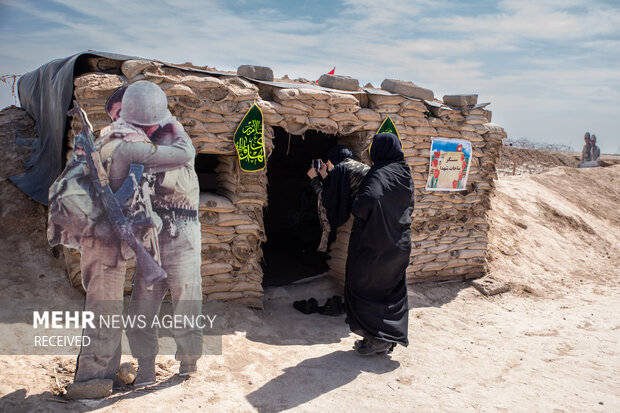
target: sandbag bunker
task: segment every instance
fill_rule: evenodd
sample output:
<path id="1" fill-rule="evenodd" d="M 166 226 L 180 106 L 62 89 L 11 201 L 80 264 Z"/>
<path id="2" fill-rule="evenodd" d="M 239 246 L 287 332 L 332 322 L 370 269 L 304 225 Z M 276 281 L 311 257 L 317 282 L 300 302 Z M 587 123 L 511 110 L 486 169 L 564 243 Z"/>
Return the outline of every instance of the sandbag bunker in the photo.
<path id="1" fill-rule="evenodd" d="M 202 286 L 205 299 L 239 302 L 251 307 L 262 308 L 263 286 L 288 284 L 299 279 L 326 272 L 338 282 L 343 284 L 348 240 L 353 219 L 339 229 L 328 253 L 316 252 L 322 232 L 317 214 L 317 201 L 306 172 L 315 158 L 326 159 L 326 150 L 337 144 L 347 145 L 360 160 L 369 163 L 367 150 L 370 140 L 389 114 L 401 138 L 406 160 L 411 167 L 416 190 L 412 229 L 412 254 L 406 277 L 411 282 L 479 277 L 486 273 L 487 219 L 501 143 L 506 134 L 502 128 L 491 123 L 491 112 L 486 109 L 487 104 L 477 104 L 477 95 L 452 95 L 435 100 L 433 92 L 408 82 L 386 79 L 379 90 L 369 86 L 360 89 L 357 79 L 341 76 L 323 75 L 318 83 L 304 80 L 274 79 L 270 68 L 241 65 L 236 73 L 205 70 L 188 65 L 179 66 L 144 60 L 117 61 L 98 57 L 91 60 L 92 71 L 74 79 L 74 97 L 87 113 L 96 133 L 111 122 L 104 108 L 108 97 L 121 86 L 139 80 L 148 80 L 158 84 L 166 92 L 171 113 L 183 124 L 198 153 L 195 164 L 201 187 L 199 218 L 202 225 Z M 458 138 L 471 142 L 471 159 L 465 190 L 443 192 L 426 190 L 432 138 Z M 255 172 L 242 171 L 233 140 L 236 128 L 254 103 L 263 113 L 266 168 Z M 78 251 L 65 251 L 67 267 L 73 286 L 81 283 Z M 67 138 L 68 158 L 74 137 L 81 125 L 73 118 Z M 135 266 L 129 265 L 125 290 L 129 292 Z"/>

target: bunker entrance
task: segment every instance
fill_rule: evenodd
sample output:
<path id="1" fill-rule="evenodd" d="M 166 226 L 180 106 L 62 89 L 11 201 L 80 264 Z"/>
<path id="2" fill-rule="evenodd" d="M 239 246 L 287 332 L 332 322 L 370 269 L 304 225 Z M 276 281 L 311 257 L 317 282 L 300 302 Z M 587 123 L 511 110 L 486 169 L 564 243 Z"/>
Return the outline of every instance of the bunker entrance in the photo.
<path id="1" fill-rule="evenodd" d="M 317 211 L 317 197 L 311 185 L 307 172 L 311 165 L 313 159 L 319 158 L 325 160 L 328 149 L 336 144 L 336 137 L 312 130 L 306 131 L 304 135 L 290 135 L 283 129 L 274 127 L 274 149 L 268 161 L 267 171 L 268 185 L 268 204 L 264 214 L 264 219 L 267 242 L 263 244 L 264 261 L 263 266 L 263 286 L 271 286 L 288 284 L 301 279 L 320 274 L 328 270 L 326 253 L 317 251 L 320 242 L 322 231 Z"/>
<path id="2" fill-rule="evenodd" d="M 195 162 L 195 168 L 198 178 L 201 192 L 210 192 L 215 193 L 217 189 L 217 174 L 216 169 L 219 164 L 218 156 L 213 154 L 201 154 L 203 153 L 197 155 Z"/>

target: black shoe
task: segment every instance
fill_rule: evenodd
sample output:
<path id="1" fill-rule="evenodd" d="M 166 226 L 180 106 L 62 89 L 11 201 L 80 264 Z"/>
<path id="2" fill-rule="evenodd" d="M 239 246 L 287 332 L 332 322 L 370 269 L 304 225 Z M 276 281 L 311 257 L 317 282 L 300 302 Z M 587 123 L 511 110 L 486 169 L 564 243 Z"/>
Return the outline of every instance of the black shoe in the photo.
<path id="1" fill-rule="evenodd" d="M 332 298 L 328 298 L 324 305 L 319 307 L 318 310 L 319 314 L 324 315 L 333 315 L 331 314 L 333 306 L 332 302 Z"/>
<path id="2" fill-rule="evenodd" d="M 366 343 L 363 344 L 358 347 L 357 350 L 358 353 L 363 356 L 368 356 L 376 354 L 387 353 L 392 347 L 393 343 L 382 340 L 375 338 L 369 338 Z"/>
<path id="3" fill-rule="evenodd" d="M 359 339 L 355 341 L 354 346 L 354 347 L 356 350 L 360 347 L 367 344 L 368 339 L 366 338 L 362 338 L 364 339 Z"/>
<path id="4" fill-rule="evenodd" d="M 150 385 L 156 383 L 155 362 L 155 358 L 145 358 L 141 359 L 138 359 L 139 365 L 136 378 L 133 385 L 137 387 Z"/>
<path id="5" fill-rule="evenodd" d="M 328 299 L 323 307 L 319 307 L 318 312 L 323 315 L 336 316 L 343 314 L 343 307 L 341 299 L 338 295 Z"/>
<path id="6" fill-rule="evenodd" d="M 360 346 L 365 345 L 368 341 L 367 337 L 362 339 L 359 339 L 354 342 L 354 348 L 357 350 Z M 395 349 L 397 344 L 395 343 L 391 343 L 391 347 L 387 351 L 388 354 L 392 353 L 394 349 Z"/>
<path id="7" fill-rule="evenodd" d="M 194 362 L 181 362 L 179 370 L 179 376 L 183 377 L 190 376 L 197 372 L 197 364 L 194 360 Z"/>
<path id="8" fill-rule="evenodd" d="M 343 300 L 341 296 L 334 296 L 333 298 L 334 304 L 339 314 L 344 314 L 345 312 L 345 308 Z"/>
<path id="9" fill-rule="evenodd" d="M 293 307 L 299 311 L 305 314 L 310 314 L 315 313 L 319 311 L 318 301 L 314 298 L 310 298 L 310 299 L 306 301 L 307 300 L 296 301 L 293 303 Z"/>

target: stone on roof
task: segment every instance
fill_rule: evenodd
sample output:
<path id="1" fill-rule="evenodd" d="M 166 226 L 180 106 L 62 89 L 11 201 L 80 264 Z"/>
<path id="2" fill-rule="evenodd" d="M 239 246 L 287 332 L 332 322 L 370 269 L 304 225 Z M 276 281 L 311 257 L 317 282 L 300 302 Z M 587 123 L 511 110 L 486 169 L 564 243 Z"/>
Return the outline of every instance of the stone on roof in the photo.
<path id="1" fill-rule="evenodd" d="M 242 65 L 238 67 L 237 72 L 238 75 L 253 79 L 268 81 L 273 81 L 274 77 L 272 69 L 268 67 L 249 65 Z"/>
<path id="2" fill-rule="evenodd" d="M 403 81 L 392 79 L 386 79 L 381 83 L 381 88 L 392 93 L 400 94 L 409 97 L 422 99 L 430 101 L 434 99 L 434 94 L 432 90 L 420 87 L 411 82 Z"/>
<path id="3" fill-rule="evenodd" d="M 451 106 L 463 107 L 467 106 L 476 105 L 478 96 L 477 94 L 472 94 L 468 95 L 444 95 L 442 100 L 444 104 Z"/>
<path id="4" fill-rule="evenodd" d="M 318 82 L 320 86 L 328 88 L 343 90 L 351 91 L 355 91 L 359 89 L 359 80 L 355 79 L 348 76 L 334 75 L 324 74 L 320 77 Z"/>

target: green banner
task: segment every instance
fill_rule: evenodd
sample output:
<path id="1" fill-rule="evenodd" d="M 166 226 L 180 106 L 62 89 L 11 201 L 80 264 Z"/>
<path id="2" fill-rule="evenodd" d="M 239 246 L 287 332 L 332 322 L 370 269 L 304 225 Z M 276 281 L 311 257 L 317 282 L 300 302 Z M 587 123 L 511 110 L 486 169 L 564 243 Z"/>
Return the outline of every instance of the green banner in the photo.
<path id="1" fill-rule="evenodd" d="M 384 133 L 392 133 L 396 135 L 399 139 L 400 141 L 400 137 L 396 127 L 391 119 L 388 115 L 379 128 L 377 132 L 377 134 Z"/>
<path id="2" fill-rule="evenodd" d="M 378 134 L 383 133 L 391 133 L 396 135 L 401 143 L 401 148 L 402 146 L 402 142 L 396 127 L 391 119 L 388 114 L 385 120 L 384 120 L 376 133 Z M 372 144 L 372 140 L 368 150 L 369 155 L 370 153 L 371 148 Z"/>
<path id="3" fill-rule="evenodd" d="M 263 114 L 258 106 L 255 103 L 248 111 L 238 126 L 233 139 L 238 154 L 241 170 L 248 172 L 253 172 L 263 170 L 266 166 L 266 162 L 264 140 L 264 133 Z"/>

